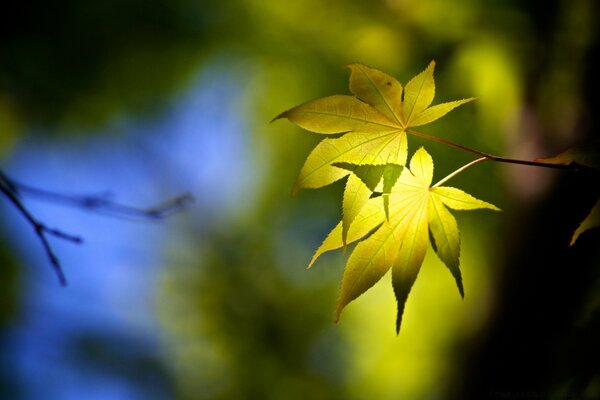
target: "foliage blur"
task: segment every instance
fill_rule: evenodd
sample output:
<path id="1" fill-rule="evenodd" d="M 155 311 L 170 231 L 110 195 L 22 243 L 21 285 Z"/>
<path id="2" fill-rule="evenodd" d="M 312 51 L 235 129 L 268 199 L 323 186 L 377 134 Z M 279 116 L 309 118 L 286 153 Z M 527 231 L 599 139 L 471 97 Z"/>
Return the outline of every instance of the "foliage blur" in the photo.
<path id="1" fill-rule="evenodd" d="M 169 232 L 157 247 L 162 249 L 146 306 L 156 320 L 151 346 L 143 346 L 144 333 L 123 329 L 107 332 L 92 324 L 66 338 L 26 328 L 38 316 L 27 304 L 42 285 L 44 293 L 62 291 L 61 297 L 69 297 L 86 275 L 100 281 L 105 269 L 68 265 L 69 288 L 56 285 L 42 253 L 33 276 L 23 253 L 43 252 L 34 237 L 17 247 L 13 238 L 19 218 L 7 218 L 11 206 L 2 206 L 0 254 L 0 398 L 36 398 L 27 368 L 19 368 L 21 334 L 41 338 L 47 352 L 29 355 L 26 362 L 61 367 L 61 383 L 37 379 L 38 386 L 52 386 L 55 398 L 68 398 L 83 369 L 97 383 L 82 389 L 92 399 L 97 388 L 119 382 L 127 388 L 110 398 L 259 399 L 391 399 L 600 397 L 598 334 L 600 330 L 600 256 L 593 248 L 599 233 L 590 231 L 570 250 L 567 239 L 594 202 L 599 189 L 589 177 L 517 166 L 482 164 L 453 179 L 452 184 L 505 209 L 502 214 L 459 215 L 466 298 L 461 302 L 450 276 L 431 250 L 407 305 L 401 336 L 394 336 L 394 300 L 388 282 L 379 284 L 348 307 L 338 325 L 333 324 L 333 311 L 346 253 L 324 256 L 310 272 L 304 270 L 312 252 L 341 216 L 341 183 L 290 197 L 290 190 L 304 158 L 320 138 L 285 122 L 268 123 L 279 112 L 315 97 L 348 93 L 346 64 L 357 61 L 385 71 L 404 82 L 436 59 L 436 102 L 477 95 L 478 100 L 422 130 L 490 153 L 527 159 L 555 154 L 572 145 L 593 139 L 598 123 L 593 60 L 598 51 L 597 4 L 592 0 L 515 1 L 367 0 L 324 1 L 228 0 L 79 1 L 61 0 L 56 2 L 26 1 L 4 10 L 0 36 L 0 158 L 6 174 L 19 164 L 15 154 L 32 145 L 54 149 L 74 143 L 123 143 L 141 153 L 145 142 L 170 136 L 160 121 L 172 104 L 187 95 L 202 75 L 200 90 L 206 100 L 195 105 L 203 123 L 194 126 L 201 141 L 194 144 L 162 142 L 170 156 L 143 155 L 158 197 L 169 198 L 174 187 L 193 192 L 198 202 L 159 228 Z M 470 154 L 410 137 L 409 152 L 425 144 L 435 161 L 438 179 L 472 159 Z M 179 162 L 211 176 L 210 184 L 183 188 L 173 184 L 185 171 L 166 173 L 168 162 Z M 140 318 L 118 304 L 117 288 L 130 293 L 136 288 L 123 288 L 115 261 L 108 295 L 124 320 Z M 226 142 L 213 127 L 233 120 L 239 142 Z M 92 179 L 68 190 L 81 193 L 115 189 L 95 186 Z M 157 135 L 137 132 L 133 142 L 128 127 L 132 120 Z M 80 163 L 95 156 L 95 145 L 81 146 Z M 232 175 L 242 182 L 231 192 L 220 185 Z M 35 157 L 32 177 L 49 166 Z M 78 304 L 82 311 L 70 317 L 86 319 L 88 304 Z M 61 181 L 37 182 L 61 190 Z M 85 261 L 86 243 L 77 254 Z M 116 232 L 125 222 L 112 220 Z M 138 183 L 126 180 L 125 187 L 135 188 Z M 144 243 L 146 236 L 127 239 Z"/>

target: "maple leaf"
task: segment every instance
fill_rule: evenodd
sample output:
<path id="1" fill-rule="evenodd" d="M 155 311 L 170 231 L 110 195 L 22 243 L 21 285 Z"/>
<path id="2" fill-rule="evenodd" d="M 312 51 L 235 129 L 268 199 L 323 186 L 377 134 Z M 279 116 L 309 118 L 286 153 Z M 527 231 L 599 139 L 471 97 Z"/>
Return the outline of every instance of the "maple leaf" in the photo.
<path id="1" fill-rule="evenodd" d="M 343 216 L 342 225 L 342 240 L 345 243 L 348 230 L 354 219 L 374 192 L 379 192 L 382 196 L 385 213 L 387 218 L 389 211 L 389 194 L 391 190 L 401 173 L 403 166 L 395 164 L 377 165 L 357 165 L 345 163 L 336 163 L 334 166 L 345 169 L 352 172 L 349 176 L 345 187 L 342 205 Z"/>
<path id="2" fill-rule="evenodd" d="M 372 193 L 368 186 L 358 177 L 354 174 L 350 174 L 347 181 L 344 191 L 342 203 L 342 239 L 345 244 L 346 242 L 348 230 L 355 218 L 359 213 L 360 211 L 368 201 Z"/>
<path id="3" fill-rule="evenodd" d="M 458 225 L 448 208 L 459 210 L 469 210 L 483 208 L 499 210 L 496 206 L 475 198 L 457 188 L 431 185 L 433 174 L 433 161 L 424 148 L 420 148 L 411 159 L 409 168 L 404 168 L 389 195 L 389 216 L 387 220 L 383 203 L 374 198 L 367 200 L 349 228 L 347 243 L 359 241 L 349 258 L 344 272 L 336 312 L 336 321 L 345 306 L 358 297 L 380 280 L 391 267 L 392 271 L 392 282 L 398 305 L 396 330 L 399 331 L 405 304 L 420 269 L 426 253 L 430 236 L 433 242 L 432 246 L 439 257 L 450 271 L 455 280 L 462 297 L 464 293 L 459 265 L 460 245 Z M 316 252 L 308 267 L 310 267 L 322 253 L 342 247 L 345 243 L 342 237 L 342 221 L 330 233 Z"/>
<path id="4" fill-rule="evenodd" d="M 348 66 L 351 71 L 349 83 L 350 90 L 354 96 L 336 95 L 309 101 L 279 114 L 274 120 L 285 118 L 307 130 L 327 135 L 343 135 L 339 137 L 323 139 L 307 157 L 294 187 L 294 192 L 302 188 L 318 188 L 332 183 L 350 174 L 348 170 L 338 168 L 333 164 L 346 163 L 358 165 L 384 165 L 388 164 L 405 165 L 408 152 L 407 147 L 406 128 L 423 125 L 436 120 L 460 105 L 473 100 L 471 98 L 441 104 L 430 107 L 435 93 L 433 74 L 435 64 L 433 60 L 425 70 L 410 80 L 404 88 L 396 79 L 381 71 L 361 64 L 352 64 Z M 349 189 L 356 189 L 354 185 L 350 185 Z"/>
<path id="5" fill-rule="evenodd" d="M 407 129 L 435 121 L 453 109 L 474 99 L 470 98 L 431 106 L 435 95 L 435 85 L 433 75 L 435 64 L 432 60 L 427 68 L 408 82 L 405 87 L 388 74 L 361 64 L 350 64 L 349 88 L 353 96 L 336 95 L 306 102 L 282 113 L 273 119 L 286 118 L 306 130 L 334 137 L 324 139 L 314 148 L 305 161 L 294 186 L 294 193 L 302 188 L 319 188 L 348 176 L 342 201 L 343 217 L 317 250 L 310 263 L 309 269 L 321 254 L 358 241 L 345 268 L 336 315 L 336 321 L 345 306 L 372 286 L 391 268 L 393 285 L 398 303 L 398 331 L 405 303 L 424 258 L 430 233 L 436 252 L 454 276 L 461 295 L 464 294 L 459 266 L 460 243 L 457 222 L 446 207 L 458 209 L 497 208 L 454 188 L 446 187 L 430 187 L 434 163 L 423 148 L 413 155 L 409 169 L 405 167 L 408 155 Z"/>

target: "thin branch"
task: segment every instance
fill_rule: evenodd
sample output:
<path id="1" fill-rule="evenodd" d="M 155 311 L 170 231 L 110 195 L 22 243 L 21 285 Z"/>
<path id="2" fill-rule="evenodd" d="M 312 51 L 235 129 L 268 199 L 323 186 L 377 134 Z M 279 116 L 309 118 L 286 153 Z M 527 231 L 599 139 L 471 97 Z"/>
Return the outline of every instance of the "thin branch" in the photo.
<path id="1" fill-rule="evenodd" d="M 72 196 L 32 187 L 15 181 L 8 177 L 4 172 L 0 170 L 0 191 L 17 209 L 34 230 L 41 243 L 52 266 L 56 273 L 61 285 L 66 287 L 67 281 L 59 260 L 48 240 L 47 235 L 75 243 L 79 243 L 83 241 L 81 237 L 66 233 L 60 230 L 48 227 L 35 218 L 22 202 L 20 198 L 22 194 L 27 194 L 66 205 L 79 207 L 98 212 L 103 212 L 115 216 L 130 216 L 149 219 L 161 219 L 169 216 L 181 209 L 194 200 L 191 194 L 187 193 L 170 200 L 160 205 L 146 209 L 139 209 L 110 201 L 104 196 Z"/>
<path id="2" fill-rule="evenodd" d="M 106 194 L 102 195 L 85 195 L 81 196 L 64 194 L 37 188 L 11 180 L 12 185 L 20 193 L 61 204 L 82 208 L 92 211 L 106 214 L 117 217 L 134 217 L 148 219 L 163 219 L 173 214 L 189 204 L 193 201 L 193 196 L 189 193 L 185 193 L 156 206 L 144 209 L 134 207 L 114 202 L 108 199 Z"/>
<path id="3" fill-rule="evenodd" d="M 481 162 L 490 160 L 491 159 L 485 157 L 481 157 L 459 168 L 439 181 L 430 188 L 434 188 L 440 186 L 455 176 L 459 174 L 468 168 L 477 164 Z"/>
<path id="4" fill-rule="evenodd" d="M 579 165 L 567 164 L 567 165 L 524 160 L 501 157 L 489 154 L 470 147 L 459 144 L 434 136 L 429 135 L 409 129 L 406 132 L 415 136 L 434 141 L 456 148 L 478 155 L 488 160 L 499 162 L 524 165 L 547 168 L 568 170 L 575 171 L 582 169 Z"/>
<path id="5" fill-rule="evenodd" d="M 51 235 L 61 239 L 81 244 L 82 240 L 80 237 L 65 233 L 57 229 L 47 227 L 33 216 L 20 200 L 18 196 L 18 192 L 10 179 L 7 178 L 5 174 L 0 171 L 0 190 L 4 195 L 17 209 L 32 227 L 42 244 L 49 260 L 59 280 L 60 286 L 66 286 L 67 281 L 59 260 L 52 248 L 46 236 Z"/>

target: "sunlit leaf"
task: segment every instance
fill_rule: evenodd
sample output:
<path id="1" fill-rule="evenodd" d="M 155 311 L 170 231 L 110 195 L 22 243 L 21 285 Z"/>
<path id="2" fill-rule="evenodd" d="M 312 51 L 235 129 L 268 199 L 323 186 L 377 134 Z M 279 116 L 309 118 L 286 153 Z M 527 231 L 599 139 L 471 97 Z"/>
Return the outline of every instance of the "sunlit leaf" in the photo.
<path id="1" fill-rule="evenodd" d="M 438 196 L 432 195 L 429 198 L 428 212 L 429 228 L 433 241 L 432 246 L 444 264 L 448 267 L 454 278 L 461 296 L 464 297 L 464 291 L 461 273 L 459 266 L 460 247 L 459 230 L 456 220 L 440 200 Z"/>
<path id="2" fill-rule="evenodd" d="M 348 173 L 335 166 L 341 164 L 368 165 L 385 165 L 390 164 L 405 165 L 407 156 L 407 147 L 406 128 L 425 124 L 441 117 L 454 108 L 471 100 L 467 99 L 442 104 L 428 108 L 432 102 L 435 92 L 433 73 L 435 63 L 432 60 L 427 69 L 410 80 L 404 89 L 398 81 L 384 72 L 359 64 L 348 65 L 351 71 L 349 86 L 351 91 L 355 96 L 335 95 L 307 102 L 282 113 L 274 119 L 286 118 L 303 128 L 317 133 L 343 135 L 339 137 L 324 140 L 318 144 L 308 157 L 295 184 L 294 191 L 304 188 L 317 188 L 327 185 L 348 175 Z M 363 179 L 367 187 L 371 184 Z M 387 205 L 388 199 L 383 197 Z"/>
<path id="3" fill-rule="evenodd" d="M 384 169 L 383 174 L 383 184 L 382 191 L 385 195 L 387 193 L 389 194 L 393 188 L 399 178 L 404 167 L 403 165 L 393 164 L 387 164 Z"/>
<path id="4" fill-rule="evenodd" d="M 374 220 L 360 231 L 365 235 L 350 256 L 344 272 L 336 313 L 337 319 L 346 305 L 370 288 L 391 268 L 392 272 L 392 282 L 398 305 L 397 330 L 399 330 L 406 301 L 420 269 L 427 250 L 429 228 L 436 252 L 452 274 L 462 296 L 464 293 L 459 266 L 460 243 L 458 227 L 454 218 L 443 203 L 444 197 L 435 192 L 440 191 L 463 209 L 486 208 L 497 209 L 495 206 L 477 199 L 457 189 L 440 187 L 431 188 L 433 173 L 433 161 L 428 153 L 421 147 L 412 157 L 409 168 L 403 169 L 389 196 L 389 218 L 381 223 L 381 208 L 377 211 L 376 222 L 382 224 L 372 235 L 366 234 L 378 226 Z M 331 234 L 317 252 L 316 256 L 327 250 L 340 246 L 341 238 L 335 243 Z M 361 220 L 357 217 L 350 228 L 358 229 L 361 225 Z"/>
<path id="5" fill-rule="evenodd" d="M 384 211 L 380 199 L 374 198 L 368 200 L 355 218 L 354 222 L 349 228 L 345 244 L 349 244 L 364 238 L 375 229 L 382 224 L 385 218 Z M 309 269 L 319 257 L 326 252 L 340 248 L 344 246 L 342 238 L 342 221 L 340 221 L 327 236 L 313 256 L 308 266 Z"/>
<path id="6" fill-rule="evenodd" d="M 447 207 L 456 210 L 469 210 L 485 208 L 500 211 L 500 209 L 494 205 L 478 199 L 470 195 L 459 189 L 451 187 L 436 187 L 431 190 L 432 194 L 439 198 Z"/>
<path id="7" fill-rule="evenodd" d="M 402 165 L 392 164 L 386 165 L 383 173 L 382 188 L 382 195 L 385 213 L 387 218 L 389 219 L 389 195 L 393 187 L 397 181 L 404 167 Z"/>
<path id="8" fill-rule="evenodd" d="M 404 192 L 412 190 L 423 190 L 423 188 L 428 189 L 432 182 L 434 165 L 431 156 L 421 147 L 413 156 L 410 162 L 410 170 L 413 176 L 406 174 L 403 175 L 395 189 L 396 192 Z"/>
<path id="9" fill-rule="evenodd" d="M 350 90 L 354 96 L 332 96 L 307 102 L 281 114 L 276 118 L 287 118 L 304 129 L 323 134 L 339 134 L 339 137 L 322 140 L 308 156 L 296 182 L 295 189 L 322 187 L 348 175 L 342 205 L 343 219 L 327 236 L 310 261 L 309 269 L 320 255 L 354 242 L 358 243 L 349 257 L 343 276 L 336 312 L 336 320 L 347 305 L 375 284 L 388 271 L 392 268 L 392 282 L 398 305 L 397 326 L 399 330 L 406 301 L 425 257 L 429 236 L 436 252 L 453 275 L 462 297 L 464 293 L 459 265 L 460 245 L 458 226 L 447 207 L 460 210 L 483 208 L 498 210 L 494 205 L 477 199 L 458 189 L 447 187 L 431 187 L 433 175 L 433 160 L 423 148 L 415 152 L 407 169 L 407 128 L 418 126 L 437 120 L 453 109 L 472 100 L 466 99 L 431 106 L 436 91 L 433 75 L 435 64 L 433 60 L 425 70 L 410 80 L 404 88 L 397 80 L 381 71 L 361 64 L 350 64 Z"/>
<path id="10" fill-rule="evenodd" d="M 402 235 L 402 242 L 392 269 L 392 282 L 397 303 L 396 333 L 399 333 L 403 314 L 406 302 L 409 294 L 416 279 L 424 259 L 427 249 L 428 238 L 427 231 L 427 196 L 422 196 L 412 210 L 412 215 L 399 223 L 400 227 L 398 234 Z"/>
<path id="11" fill-rule="evenodd" d="M 434 121 L 442 117 L 455 108 L 461 105 L 469 102 L 475 99 L 473 97 L 465 99 L 449 102 L 436 105 L 428 108 L 419 114 L 411 120 L 409 126 L 414 127 L 424 125 Z"/>
<path id="12" fill-rule="evenodd" d="M 351 70 L 350 82 L 349 86 L 351 91 L 356 97 L 372 106 L 390 120 L 395 122 L 401 125 L 401 108 L 402 86 L 396 79 L 381 71 L 366 66 L 361 64 L 352 64 L 348 66 Z"/>
<path id="13" fill-rule="evenodd" d="M 286 118 L 303 128 L 313 132 L 325 134 L 335 134 L 347 132 L 389 132 L 398 130 L 399 126 L 372 107 L 352 96 L 336 95 L 306 102 L 282 113 L 274 119 Z"/>
<path id="14" fill-rule="evenodd" d="M 375 192 L 380 184 L 385 170 L 387 165 L 360 165 L 348 163 L 334 163 L 333 166 L 344 169 L 351 172 L 359 178 L 371 191 L 371 192 Z"/>
<path id="15" fill-rule="evenodd" d="M 433 60 L 425 70 L 410 80 L 406 85 L 404 90 L 402 108 L 403 116 L 403 120 L 406 126 L 411 126 L 411 121 L 416 118 L 426 109 L 431 105 L 435 94 L 435 88 L 433 75 L 435 64 Z"/>
<path id="16" fill-rule="evenodd" d="M 600 227 L 600 198 L 593 207 L 591 211 L 581 223 L 578 227 L 574 233 L 570 242 L 571 247 L 577 240 L 581 234 L 591 229 Z"/>
<path id="17" fill-rule="evenodd" d="M 410 162 L 410 171 L 401 174 L 400 178 L 393 190 L 392 199 L 413 199 L 408 207 L 400 202 L 393 202 L 390 221 L 399 227 L 397 234 L 402 238 L 392 270 L 392 283 L 397 302 L 397 308 L 396 331 L 399 332 L 406 301 L 416 279 L 426 253 L 428 240 L 427 227 L 427 213 L 429 189 L 433 176 L 433 161 L 424 148 L 420 148 L 413 156 Z M 396 218 L 398 205 L 401 209 L 410 207 L 411 212 L 407 215 L 400 219 Z"/>
<path id="18" fill-rule="evenodd" d="M 391 267 L 397 255 L 402 242 L 403 234 L 405 230 L 403 224 L 394 224 L 390 222 L 384 222 L 380 228 L 365 240 L 361 241 L 356 247 L 349 258 L 344 273 L 336 313 L 336 319 L 338 319 L 344 307 L 351 301 L 355 299 L 376 283 Z M 405 207 L 399 210 L 398 220 L 409 218 L 418 204 L 413 197 L 408 197 L 401 200 Z"/>
<path id="19" fill-rule="evenodd" d="M 347 234 L 350 226 L 360 211 L 370 198 L 372 191 L 363 182 L 363 181 L 354 174 L 350 174 L 345 187 L 342 206 L 343 210 L 342 229 L 342 241 L 346 243 Z"/>
<path id="20" fill-rule="evenodd" d="M 296 188 L 318 188 L 329 184 L 347 175 L 349 171 L 333 166 L 333 164 L 340 163 L 379 165 L 384 165 L 390 162 L 396 163 L 405 161 L 407 149 L 406 136 L 404 132 L 369 134 L 353 132 L 338 138 L 325 139 L 318 144 L 309 155 L 302 168 L 296 183 Z"/>

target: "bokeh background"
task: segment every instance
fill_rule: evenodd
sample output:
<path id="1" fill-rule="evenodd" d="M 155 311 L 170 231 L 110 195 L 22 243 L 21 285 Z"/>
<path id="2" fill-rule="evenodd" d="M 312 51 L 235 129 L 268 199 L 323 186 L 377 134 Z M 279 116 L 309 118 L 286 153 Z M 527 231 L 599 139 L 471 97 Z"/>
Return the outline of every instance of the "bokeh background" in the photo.
<path id="1" fill-rule="evenodd" d="M 315 248 L 340 218 L 342 183 L 290 197 L 291 187 L 306 155 L 320 138 L 283 121 L 268 122 L 280 112 L 309 99 L 348 92 L 346 63 L 359 62 L 384 70 L 404 83 L 436 59 L 436 103 L 474 95 L 479 99 L 421 130 L 495 154 L 528 159 L 555 154 L 568 147 L 598 138 L 597 64 L 591 62 L 598 53 L 598 4 L 593 0 L 510 1 L 374 0 L 176 0 L 16 1 L 4 10 L 0 32 L 0 168 L 16 181 L 67 195 L 92 195 L 143 208 L 190 191 L 196 201 L 169 219 L 153 221 L 107 216 L 37 197 L 24 197 L 27 207 L 44 223 L 84 237 L 82 245 L 52 239 L 70 284 L 60 288 L 36 235 L 6 198 L 0 202 L 0 399 L 15 399 L 577 399 L 600 399 L 600 288 L 598 232 L 585 233 L 572 249 L 568 239 L 598 197 L 597 176 L 485 162 L 453 179 L 452 184 L 501 207 L 505 212 L 458 213 L 466 297 L 462 301 L 448 272 L 431 250 L 407 304 L 400 337 L 394 333 L 395 306 L 389 275 L 346 309 L 339 324 L 333 324 L 333 312 L 346 254 L 341 251 L 323 256 L 311 271 L 304 270 Z M 473 155 L 410 137 L 410 152 L 424 144 L 435 159 L 438 179 L 472 159 Z"/>

